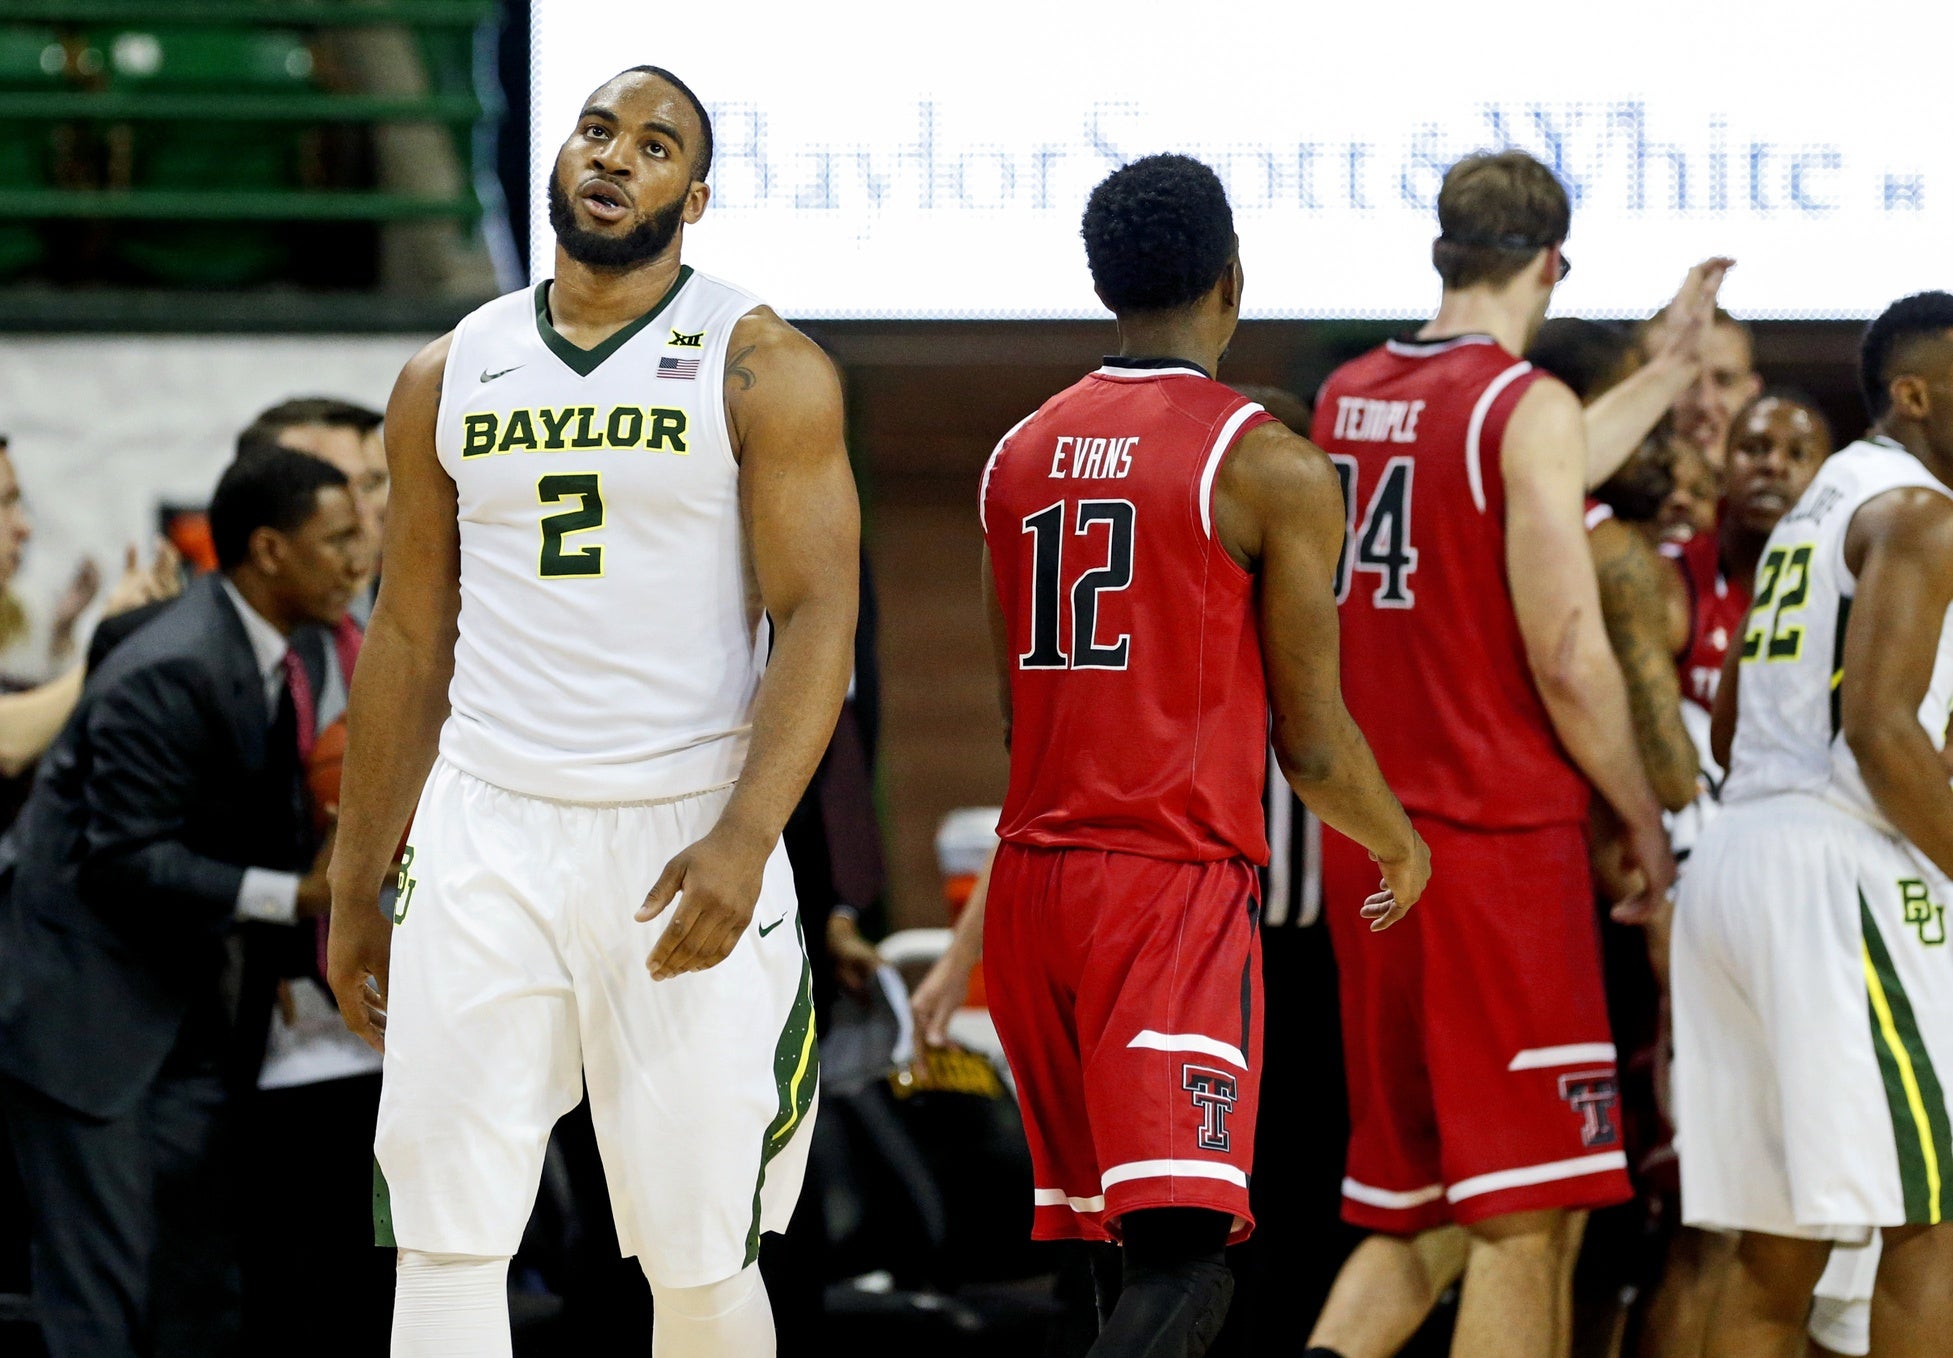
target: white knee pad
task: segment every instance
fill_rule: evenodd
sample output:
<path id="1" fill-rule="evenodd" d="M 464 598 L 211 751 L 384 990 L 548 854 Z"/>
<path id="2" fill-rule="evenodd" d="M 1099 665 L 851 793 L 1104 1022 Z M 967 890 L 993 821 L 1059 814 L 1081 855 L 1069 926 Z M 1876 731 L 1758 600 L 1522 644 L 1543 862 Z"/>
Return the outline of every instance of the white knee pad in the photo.
<path id="1" fill-rule="evenodd" d="M 769 1300 L 757 1266 L 751 1265 L 729 1279 L 697 1287 L 672 1288 L 650 1281 L 654 1307 L 653 1358 L 775 1358 L 776 1342 Z"/>
<path id="2" fill-rule="evenodd" d="M 508 1258 L 426 1253 L 403 1249 L 398 1262 L 391 1348 L 392 1358 L 511 1358 L 512 1344 L 507 1301 Z"/>

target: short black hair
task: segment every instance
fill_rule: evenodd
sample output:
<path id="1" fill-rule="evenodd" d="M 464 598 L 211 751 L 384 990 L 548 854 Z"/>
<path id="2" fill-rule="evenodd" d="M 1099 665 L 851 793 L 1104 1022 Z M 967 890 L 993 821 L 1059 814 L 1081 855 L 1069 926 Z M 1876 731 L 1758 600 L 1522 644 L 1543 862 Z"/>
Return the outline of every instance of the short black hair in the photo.
<path id="1" fill-rule="evenodd" d="M 1541 325 L 1524 357 L 1535 366 L 1564 382 L 1585 405 L 1625 378 L 1635 346 L 1633 336 L 1623 328 L 1581 318 L 1564 317 L 1548 319 Z"/>
<path id="2" fill-rule="evenodd" d="M 1860 383 L 1868 414 L 1875 423 L 1890 411 L 1889 385 L 1903 350 L 1922 337 L 1937 336 L 1953 329 L 1953 294 L 1943 291 L 1926 291 L 1897 300 L 1865 328 L 1860 351 Z"/>
<path id="3" fill-rule="evenodd" d="M 710 170 L 714 148 L 714 140 L 711 119 L 703 103 L 688 85 L 668 69 L 653 65 L 637 65 L 619 74 L 644 73 L 658 77 L 678 90 L 691 104 L 701 125 L 702 141 L 693 158 L 693 179 L 699 182 L 705 181 Z"/>
<path id="4" fill-rule="evenodd" d="M 1214 170 L 1196 159 L 1178 154 L 1159 154 L 1133 161 L 1111 174 L 1091 192 L 1081 226 L 1089 268 L 1100 298 L 1114 313 L 1171 311 L 1191 304 L 1210 291 L 1236 256 L 1238 245 L 1226 192 Z"/>
<path id="5" fill-rule="evenodd" d="M 247 560 L 251 536 L 262 527 L 288 533 L 296 530 L 316 512 L 319 492 L 331 488 L 347 488 L 349 479 L 334 466 L 315 456 L 274 446 L 233 461 L 221 477 L 207 509 L 211 535 L 220 569 L 228 573 Z"/>
<path id="6" fill-rule="evenodd" d="M 280 436 L 289 429 L 316 426 L 351 429 L 363 435 L 381 426 L 384 418 L 380 412 L 354 402 L 330 397 L 306 397 L 287 400 L 262 412 L 237 436 L 235 454 L 239 458 L 282 447 Z"/>
<path id="7" fill-rule="evenodd" d="M 1772 384 L 1767 386 L 1738 409 L 1729 424 L 1730 438 L 1733 442 L 1735 433 L 1756 407 L 1767 401 L 1775 401 L 1803 409 L 1810 415 L 1830 446 L 1835 450 L 1836 440 L 1831 424 L 1821 405 L 1808 391 L 1792 384 Z"/>

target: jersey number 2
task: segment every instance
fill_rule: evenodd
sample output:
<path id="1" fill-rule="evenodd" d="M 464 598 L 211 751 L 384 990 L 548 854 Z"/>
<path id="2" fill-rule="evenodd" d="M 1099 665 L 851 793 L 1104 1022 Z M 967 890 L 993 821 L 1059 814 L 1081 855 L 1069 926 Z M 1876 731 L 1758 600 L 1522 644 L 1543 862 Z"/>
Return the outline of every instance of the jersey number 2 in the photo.
<path id="1" fill-rule="evenodd" d="M 1330 455 L 1341 484 L 1346 514 L 1346 533 L 1335 576 L 1336 599 L 1341 604 L 1351 592 L 1353 571 L 1373 572 L 1378 578 L 1372 597 L 1374 607 L 1408 609 L 1415 605 L 1409 578 L 1417 569 L 1418 551 L 1411 543 L 1411 511 L 1415 462 L 1409 457 L 1390 458 L 1365 510 L 1359 527 L 1356 511 L 1357 462 L 1348 456 Z"/>
<path id="2" fill-rule="evenodd" d="M 1119 500 L 1089 500 L 1078 503 L 1075 536 L 1087 536 L 1101 524 L 1107 525 L 1106 564 L 1082 573 L 1070 589 L 1071 622 L 1069 654 L 1062 646 L 1062 559 L 1066 529 L 1066 502 L 1057 502 L 1023 519 L 1023 531 L 1033 537 L 1030 649 L 1017 658 L 1021 669 L 1126 669 L 1129 661 L 1130 635 L 1122 634 L 1105 646 L 1098 643 L 1097 618 L 1100 593 L 1125 590 L 1133 579 L 1135 507 L 1128 501 Z"/>
<path id="3" fill-rule="evenodd" d="M 539 573 L 543 578 L 596 577 L 603 575 L 603 547 L 594 543 L 566 551 L 566 537 L 600 527 L 605 519 L 599 474 L 593 473 L 544 475 L 538 482 L 538 502 L 548 504 L 570 499 L 579 501 L 579 508 L 542 517 Z"/>

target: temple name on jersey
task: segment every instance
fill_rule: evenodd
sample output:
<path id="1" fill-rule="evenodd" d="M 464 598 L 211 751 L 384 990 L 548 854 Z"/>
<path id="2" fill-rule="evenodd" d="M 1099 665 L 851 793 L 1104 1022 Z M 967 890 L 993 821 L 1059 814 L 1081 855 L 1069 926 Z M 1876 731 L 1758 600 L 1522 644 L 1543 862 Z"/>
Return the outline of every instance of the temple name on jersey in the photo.
<path id="1" fill-rule="evenodd" d="M 461 451 L 463 458 L 514 452 L 547 452 L 600 449 L 641 449 L 687 455 L 688 414 L 684 409 L 614 405 L 601 420 L 596 406 L 580 406 L 519 408 L 504 412 L 470 412 L 462 415 L 463 442 Z"/>
<path id="2" fill-rule="evenodd" d="M 1050 478 L 1123 478 L 1129 474 L 1132 466 L 1132 451 L 1139 441 L 1139 436 L 1105 438 L 1101 437 L 1059 436 L 1056 441 L 1049 474 Z"/>
<path id="3" fill-rule="evenodd" d="M 1382 400 L 1345 396 L 1339 397 L 1334 437 L 1351 441 L 1410 443 L 1415 441 L 1418 419 L 1426 404 L 1425 400 Z"/>

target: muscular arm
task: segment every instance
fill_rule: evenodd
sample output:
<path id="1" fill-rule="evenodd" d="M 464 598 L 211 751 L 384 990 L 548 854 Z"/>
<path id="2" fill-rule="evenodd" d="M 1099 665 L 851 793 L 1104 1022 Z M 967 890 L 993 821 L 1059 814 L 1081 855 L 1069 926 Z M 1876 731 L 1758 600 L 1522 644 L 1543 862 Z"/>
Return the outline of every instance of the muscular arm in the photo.
<path id="1" fill-rule="evenodd" d="M 1677 353 L 1662 353 L 1593 400 L 1583 412 L 1587 441 L 1585 488 L 1591 489 L 1602 484 L 1615 474 L 1695 379 L 1698 365 Z"/>
<path id="2" fill-rule="evenodd" d="M 662 978 L 712 966 L 730 952 L 751 916 L 766 861 L 827 748 L 852 674 L 854 630 L 859 599 L 859 505 L 843 437 L 842 398 L 838 376 L 821 349 L 765 308 L 741 318 L 730 341 L 726 380 L 727 412 L 739 465 L 740 505 L 754 581 L 772 628 L 771 654 L 754 703 L 749 751 L 735 790 L 710 835 L 671 861 L 638 917 L 654 918 L 681 890 L 685 897 L 648 960 L 654 976 Z"/>
<path id="3" fill-rule="evenodd" d="M 383 995 L 386 981 L 386 924 L 376 913 L 380 890 L 437 751 L 439 733 L 447 714 L 459 604 L 459 537 L 455 486 L 435 456 L 435 426 L 449 341 L 445 336 L 411 359 L 398 380 L 388 406 L 384 433 L 391 481 L 381 589 L 351 686 L 337 837 L 330 870 L 333 903 L 329 976 L 349 1028 L 379 1046 L 379 1026 L 365 1012 L 364 987 L 370 974 Z"/>
<path id="4" fill-rule="evenodd" d="M 1664 808 L 1679 812 L 1696 797 L 1698 764 L 1696 749 L 1680 717 L 1680 681 L 1668 642 L 1669 586 L 1677 581 L 1674 569 L 1660 558 L 1639 533 L 1615 518 L 1597 525 L 1588 536 L 1608 640 L 1622 669 L 1636 742 L 1655 793 Z"/>
<path id="5" fill-rule="evenodd" d="M 1524 394 L 1509 421 L 1503 441 L 1502 468 L 1505 487 L 1508 581 L 1530 669 L 1556 733 L 1572 758 L 1629 829 L 1638 859 L 1657 897 L 1672 881 L 1673 867 L 1661 838 L 1659 808 L 1637 745 L 1621 668 L 1610 649 L 1583 521 L 1584 435 L 1580 407 L 1570 391 L 1556 382 L 1537 382 Z"/>
<path id="6" fill-rule="evenodd" d="M 404 369 L 390 401 L 384 428 L 391 479 L 382 584 L 350 691 L 346 754 L 333 875 L 336 897 L 370 911 L 436 753 L 440 729 L 446 718 L 459 604 L 459 541 L 455 486 L 436 457 L 434 433 L 448 343 L 442 339 L 421 352 Z"/>
<path id="7" fill-rule="evenodd" d="M 1846 630 L 1841 700 L 1842 734 L 1856 757 L 1870 793 L 1898 831 L 1944 872 L 1953 872 L 1953 785 L 1918 715 L 1933 673 L 1948 606 L 1953 602 L 1953 502 L 1926 489 L 1904 489 L 1876 497 L 1858 511 L 1846 536 L 1846 556 L 1859 580 Z"/>
<path id="8" fill-rule="evenodd" d="M 1264 664 L 1272 712 L 1272 740 L 1279 767 L 1296 794 L 1322 821 L 1363 845 L 1385 868 L 1420 855 L 1423 849 L 1406 813 L 1385 782 L 1370 747 L 1345 706 L 1340 687 L 1340 638 L 1334 577 L 1344 529 L 1343 495 L 1333 466 L 1319 450 L 1279 425 L 1265 424 L 1248 433 L 1223 463 L 1214 488 L 1215 531 L 1232 557 L 1256 572 Z"/>

